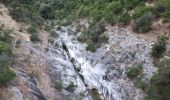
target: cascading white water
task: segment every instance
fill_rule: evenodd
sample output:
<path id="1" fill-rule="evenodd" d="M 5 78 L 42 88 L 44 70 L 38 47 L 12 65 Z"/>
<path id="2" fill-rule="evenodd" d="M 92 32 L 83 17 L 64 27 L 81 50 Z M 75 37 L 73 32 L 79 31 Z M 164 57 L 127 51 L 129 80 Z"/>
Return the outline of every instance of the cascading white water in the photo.
<path id="1" fill-rule="evenodd" d="M 52 62 L 57 71 L 61 72 L 61 79 L 64 88 L 72 81 L 76 86 L 75 94 L 84 94 L 83 100 L 92 100 L 91 96 L 89 94 L 89 90 L 93 88 L 97 89 L 102 99 L 107 100 L 141 100 L 143 96 L 143 92 L 141 90 L 134 86 L 133 82 L 130 81 L 126 76 L 125 71 L 126 73 L 126 68 L 134 62 L 143 62 L 145 67 L 143 72 L 146 74 L 146 78 L 149 78 L 155 70 L 152 65 L 151 60 L 148 54 L 150 49 L 151 42 L 146 42 L 143 40 L 136 37 L 129 33 L 124 31 L 123 35 L 118 31 L 113 32 L 118 34 L 112 35 L 112 32 L 108 31 L 110 38 L 108 44 L 104 45 L 100 48 L 94 53 L 85 50 L 86 45 L 81 43 L 76 40 L 76 35 L 69 35 L 68 27 L 62 27 L 62 29 L 55 32 L 60 36 L 54 41 L 60 45 L 56 48 L 51 48 L 52 53 L 49 53 Z M 135 58 L 130 57 L 129 54 L 130 51 L 137 51 Z M 68 51 L 64 51 L 62 47 L 63 42 L 67 47 Z M 78 100 L 74 96 L 73 100 Z M 68 93 L 64 89 L 63 92 Z M 74 69 L 80 70 L 78 71 Z"/>

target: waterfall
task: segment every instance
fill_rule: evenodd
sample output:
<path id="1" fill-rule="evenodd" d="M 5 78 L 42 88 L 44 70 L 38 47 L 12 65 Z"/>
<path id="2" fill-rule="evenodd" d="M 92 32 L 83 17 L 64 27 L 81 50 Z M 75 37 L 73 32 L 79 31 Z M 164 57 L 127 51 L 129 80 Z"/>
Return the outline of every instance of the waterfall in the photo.
<path id="1" fill-rule="evenodd" d="M 59 47 L 50 46 L 50 51 L 48 54 L 53 65 L 55 69 L 61 73 L 61 77 L 62 83 L 63 88 L 66 88 L 71 81 L 75 86 L 75 90 L 70 93 L 77 94 L 81 94 L 85 95 L 81 98 L 84 100 L 90 100 L 94 99 L 95 100 L 91 94 L 91 90 L 97 90 L 97 94 L 100 98 L 102 100 L 142 100 L 144 93 L 138 88 L 133 84 L 133 82 L 128 79 L 125 73 L 126 71 L 126 67 L 134 62 L 144 62 L 146 65 L 144 70 L 147 78 L 151 76 L 150 74 L 154 72 L 153 66 L 148 55 L 150 48 L 151 42 L 146 42 L 142 39 L 139 39 L 136 37 L 123 30 L 124 34 L 122 36 L 120 32 L 115 31 L 116 34 L 112 35 L 108 30 L 110 36 L 109 43 L 104 45 L 96 50 L 95 54 L 89 51 L 86 51 L 86 43 L 80 43 L 76 38 L 76 34 L 69 34 L 68 27 L 62 27 L 61 30 L 55 30 L 58 36 L 55 40 Z M 134 51 L 138 51 L 134 60 L 129 54 L 130 50 Z M 68 92 L 63 89 L 62 93 L 67 94 Z M 76 96 L 71 98 L 74 100 L 77 100 Z M 135 46 L 139 44 L 139 47 Z"/>

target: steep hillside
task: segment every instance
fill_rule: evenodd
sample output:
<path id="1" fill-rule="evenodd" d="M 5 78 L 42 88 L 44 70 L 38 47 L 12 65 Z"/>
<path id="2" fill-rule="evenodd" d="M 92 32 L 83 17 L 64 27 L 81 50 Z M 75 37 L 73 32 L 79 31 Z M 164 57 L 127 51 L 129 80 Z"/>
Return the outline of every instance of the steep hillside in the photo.
<path id="1" fill-rule="evenodd" d="M 2 0 L 0 6 L 0 91 L 0 100 L 146 100 L 169 100 L 170 75 L 170 0 Z"/>

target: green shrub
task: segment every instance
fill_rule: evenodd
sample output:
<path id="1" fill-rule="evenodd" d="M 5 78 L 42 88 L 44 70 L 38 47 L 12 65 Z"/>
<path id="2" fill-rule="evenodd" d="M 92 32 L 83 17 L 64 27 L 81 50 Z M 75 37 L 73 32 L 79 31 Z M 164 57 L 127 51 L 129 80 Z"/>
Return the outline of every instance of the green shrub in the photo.
<path id="1" fill-rule="evenodd" d="M 161 11 L 161 16 L 164 18 L 169 19 L 170 17 L 170 1 L 168 0 L 159 0 L 158 3 L 159 4 L 163 6 L 164 8 L 165 6 L 165 9 L 162 13 Z"/>
<path id="2" fill-rule="evenodd" d="M 75 90 L 76 84 L 75 86 L 73 82 L 71 82 L 71 84 L 70 82 L 66 88 L 66 90 L 71 91 L 69 92 L 73 92 Z"/>
<path id="3" fill-rule="evenodd" d="M 118 23 L 120 23 L 124 25 L 130 24 L 129 23 L 131 19 L 131 16 L 127 13 L 123 13 L 123 15 L 122 13 L 118 19 Z"/>
<path id="4" fill-rule="evenodd" d="M 82 18 L 88 17 L 90 14 L 90 9 L 89 8 L 82 5 L 78 8 L 80 9 L 78 10 L 76 15 L 79 19 L 79 17 Z"/>
<path id="5" fill-rule="evenodd" d="M 10 54 L 12 52 L 11 49 L 10 45 L 8 43 L 2 42 L 0 40 L 0 54 L 5 53 Z"/>
<path id="6" fill-rule="evenodd" d="M 161 36 L 159 36 L 157 42 L 153 45 L 151 53 L 151 56 L 155 58 L 159 58 L 163 56 L 163 55 L 166 51 L 167 47 L 166 48 L 167 41 L 169 38 L 163 35 Z"/>
<path id="7" fill-rule="evenodd" d="M 137 8 L 136 8 L 132 16 L 134 20 L 135 19 L 136 19 L 144 15 L 145 14 L 150 13 L 148 12 L 152 12 L 153 8 L 152 10 L 152 7 L 146 6 L 141 6 Z"/>
<path id="8" fill-rule="evenodd" d="M 30 34 L 34 34 L 38 33 L 37 28 L 38 27 L 30 26 L 27 30 L 28 33 Z"/>
<path id="9" fill-rule="evenodd" d="M 9 67 L 11 63 L 12 57 L 11 58 L 12 53 L 11 42 L 11 38 L 9 34 L 9 31 L 3 30 L 1 27 L 0 30 L 0 85 L 3 86 L 7 86 L 15 77 L 16 76 L 14 71 L 12 71 Z"/>
<path id="10" fill-rule="evenodd" d="M 117 13 L 121 13 L 123 10 L 123 6 L 121 2 L 119 1 L 114 1 L 108 5 L 106 9 L 109 11 L 111 11 L 117 14 Z"/>
<path id="11" fill-rule="evenodd" d="M 137 81 L 137 86 L 144 91 L 146 91 L 148 87 L 148 83 L 145 81 L 141 79 Z"/>
<path id="12" fill-rule="evenodd" d="M 91 96 L 93 100 L 102 100 L 100 96 L 100 94 L 99 94 L 97 89 L 94 88 L 90 90 Z"/>
<path id="13" fill-rule="evenodd" d="M 89 40 L 87 43 L 86 51 L 87 50 L 88 51 L 95 52 L 97 48 L 96 47 L 95 43 L 93 41 Z"/>
<path id="14" fill-rule="evenodd" d="M 58 37 L 58 33 L 54 30 L 53 29 L 50 33 L 50 37 L 51 36 L 55 38 Z"/>
<path id="15" fill-rule="evenodd" d="M 127 76 L 132 79 L 137 78 L 140 73 L 141 73 L 143 68 L 143 64 L 141 63 L 136 63 L 132 65 L 127 71 Z"/>
<path id="16" fill-rule="evenodd" d="M 101 43 L 107 43 L 109 38 L 104 34 L 101 34 L 99 37 L 98 42 Z"/>
<path id="17" fill-rule="evenodd" d="M 25 15 L 27 15 L 26 12 L 25 12 L 21 9 L 14 9 L 10 10 L 10 13 L 9 13 L 11 17 L 17 21 L 22 22 L 29 22 L 29 20 L 27 16 Z"/>
<path id="18" fill-rule="evenodd" d="M 166 68 L 170 67 L 170 59 L 164 59 L 161 61 L 160 62 L 158 66 L 159 68 L 164 67 L 168 67 Z"/>
<path id="19" fill-rule="evenodd" d="M 31 34 L 30 40 L 33 42 L 37 42 L 41 41 L 39 37 L 39 34 L 36 27 L 32 26 L 28 28 L 27 31 L 30 35 Z"/>
<path id="20" fill-rule="evenodd" d="M 150 85 L 148 91 L 147 90 L 147 95 L 146 100 L 170 100 L 170 88 L 169 90 L 170 86 L 170 63 L 169 63 L 170 61 L 164 61 L 166 62 L 161 62 L 158 72 L 158 73 L 153 76 L 152 77 L 150 81 Z"/>
<path id="21" fill-rule="evenodd" d="M 144 5 L 145 2 L 143 2 L 147 0 L 121 0 L 119 1 L 123 2 L 124 5 L 127 10 L 131 10 L 137 7 L 137 6 Z"/>
<path id="22" fill-rule="evenodd" d="M 32 34 L 30 38 L 31 41 L 34 42 L 40 42 L 41 41 L 38 34 Z"/>
<path id="23" fill-rule="evenodd" d="M 164 7 L 166 6 L 160 3 L 158 3 L 154 6 L 153 13 L 156 17 L 160 17 L 161 15 L 161 13 L 165 12 L 166 7 Z"/>
<path id="24" fill-rule="evenodd" d="M 88 36 L 86 32 L 82 33 L 81 33 L 79 37 L 77 39 L 81 42 L 85 42 L 88 38 Z"/>
<path id="25" fill-rule="evenodd" d="M 117 19 L 116 15 L 112 12 L 108 13 L 105 17 L 105 20 L 112 25 L 116 24 L 117 20 Z"/>
<path id="26" fill-rule="evenodd" d="M 153 19 L 153 15 L 151 13 L 147 13 L 149 14 L 146 14 L 139 18 L 135 20 L 135 23 L 133 27 L 133 31 L 137 32 L 141 33 L 139 32 L 145 33 L 151 30 L 152 21 Z"/>
<path id="27" fill-rule="evenodd" d="M 4 31 L 3 29 L 3 32 L 1 28 L 0 31 L 0 41 L 7 43 L 10 43 L 11 41 L 11 40 L 9 33 L 11 32 L 7 31 Z"/>
<path id="28" fill-rule="evenodd" d="M 0 69 L 0 85 L 5 85 L 5 86 L 9 84 L 16 76 L 15 72 L 11 70 L 10 69 L 9 67 L 5 66 L 1 66 Z"/>
<path id="29" fill-rule="evenodd" d="M 97 23 L 93 26 L 91 27 L 90 25 L 89 34 L 91 39 L 95 42 L 97 42 L 99 38 L 99 36 L 105 32 L 106 31 L 105 26 L 103 22 L 99 22 Z"/>
<path id="30" fill-rule="evenodd" d="M 61 91 L 62 87 L 62 83 L 60 81 L 56 81 L 55 84 L 55 88 L 60 91 Z"/>
<path id="31" fill-rule="evenodd" d="M 41 17 L 45 19 L 49 19 L 54 18 L 54 12 L 53 14 L 51 7 L 50 9 L 50 5 L 43 3 L 40 5 L 40 7 L 38 11 Z"/>

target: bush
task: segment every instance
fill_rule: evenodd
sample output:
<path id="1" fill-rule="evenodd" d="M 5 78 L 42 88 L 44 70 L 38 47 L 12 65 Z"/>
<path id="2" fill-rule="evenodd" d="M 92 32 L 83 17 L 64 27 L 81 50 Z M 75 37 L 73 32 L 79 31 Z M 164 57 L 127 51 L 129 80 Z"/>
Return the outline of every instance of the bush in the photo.
<path id="1" fill-rule="evenodd" d="M 33 42 L 39 42 L 40 41 L 39 34 L 36 28 L 36 27 L 31 26 L 31 27 L 28 28 L 27 31 L 30 35 L 31 34 L 30 40 Z"/>
<path id="2" fill-rule="evenodd" d="M 32 34 L 30 38 L 31 41 L 34 42 L 40 42 L 41 41 L 38 34 Z"/>
<path id="3" fill-rule="evenodd" d="M 160 66 L 158 72 L 158 73 L 153 76 L 152 77 L 150 81 L 150 85 L 148 91 L 147 90 L 147 95 L 146 99 L 149 100 L 170 100 L 170 88 L 169 90 L 170 86 L 170 63 L 169 63 L 170 61 L 165 61 L 164 64 L 159 64 Z"/>
<path id="4" fill-rule="evenodd" d="M 146 33 L 147 32 L 151 30 L 151 28 L 153 17 L 151 13 L 147 13 L 149 14 L 146 14 L 139 18 L 135 20 L 135 23 L 133 27 L 133 31 L 138 32 Z"/>
<path id="5" fill-rule="evenodd" d="M 106 31 L 105 26 L 103 22 L 98 22 L 98 23 L 91 27 L 90 25 L 90 30 L 89 31 L 90 37 L 94 42 L 98 42 L 99 36 L 105 32 Z"/>
<path id="6" fill-rule="evenodd" d="M 9 13 L 12 18 L 17 21 L 22 22 L 29 22 L 29 21 L 28 17 L 27 17 L 25 12 L 21 9 L 14 9 L 10 10 L 10 13 Z"/>
<path id="7" fill-rule="evenodd" d="M 164 7 L 166 6 L 160 3 L 158 3 L 154 6 L 153 13 L 156 17 L 160 17 L 161 15 L 161 13 L 165 12 L 166 7 Z"/>
<path id="8" fill-rule="evenodd" d="M 121 2 L 119 1 L 114 1 L 108 5 L 106 9 L 109 11 L 111 11 L 117 14 L 117 13 L 121 13 L 123 10 L 123 6 Z"/>
<path id="9" fill-rule="evenodd" d="M 137 8 L 136 8 L 132 16 L 134 20 L 135 19 L 136 19 L 144 15 L 145 14 L 150 13 L 148 12 L 152 12 L 153 8 L 152 10 L 152 7 L 146 6 L 141 6 Z"/>
<path id="10" fill-rule="evenodd" d="M 93 87 L 90 91 L 92 99 L 95 100 L 102 100 L 99 93 L 98 94 L 98 90 L 94 88 Z"/>
<path id="11" fill-rule="evenodd" d="M 60 91 L 61 91 L 62 87 L 62 83 L 60 81 L 56 81 L 55 84 L 55 88 Z"/>
<path id="12" fill-rule="evenodd" d="M 11 57 L 12 53 L 11 42 L 11 38 L 9 34 L 9 31 L 3 30 L 1 27 L 0 29 L 0 85 L 5 86 L 9 84 L 15 77 L 16 75 L 14 71 L 10 70 L 9 66 L 10 66 L 12 58 L 11 60 Z"/>
<path id="13" fill-rule="evenodd" d="M 16 76 L 15 72 L 11 70 L 10 69 L 9 67 L 5 66 L 1 66 L 0 69 L 0 85 L 5 85 L 5 86 L 9 84 Z"/>
<path id="14" fill-rule="evenodd" d="M 30 34 L 34 34 L 38 33 L 37 28 L 38 27 L 30 26 L 27 30 L 28 33 Z"/>
<path id="15" fill-rule="evenodd" d="M 50 5 L 43 3 L 40 5 L 40 7 L 38 11 L 41 17 L 45 19 L 49 19 L 54 18 L 54 12 L 53 14 L 51 7 L 50 9 Z"/>
<path id="16" fill-rule="evenodd" d="M 117 19 L 116 15 L 112 12 L 108 13 L 105 17 L 105 20 L 112 25 L 116 24 L 117 20 Z"/>
<path id="17" fill-rule="evenodd" d="M 164 8 L 165 6 L 165 11 L 161 12 L 161 16 L 164 18 L 169 19 L 170 17 L 170 1 L 168 0 L 159 0 L 158 3 L 159 4 L 163 6 Z"/>
<path id="18" fill-rule="evenodd" d="M 93 41 L 89 40 L 87 43 L 86 51 L 87 50 L 88 51 L 95 52 L 97 48 L 96 47 L 95 43 Z"/>
<path id="19" fill-rule="evenodd" d="M 151 53 L 151 56 L 155 58 L 159 58 L 163 56 L 163 55 L 166 51 L 167 47 L 166 46 L 168 38 L 169 37 L 167 37 L 163 35 L 161 36 L 159 36 L 157 42 L 153 45 Z"/>
<path id="20" fill-rule="evenodd" d="M 12 52 L 11 49 L 10 45 L 8 43 L 2 42 L 0 40 L 0 54 L 4 53 L 9 54 Z"/>
<path id="21" fill-rule="evenodd" d="M 131 19 L 131 16 L 127 13 L 123 13 L 123 15 L 122 13 L 118 19 L 118 23 L 120 23 L 124 25 L 130 24 L 129 23 Z"/>
<path id="22" fill-rule="evenodd" d="M 143 64 L 141 63 L 136 63 L 132 65 L 127 71 L 127 76 L 131 79 L 137 78 L 140 73 L 141 73 L 143 68 Z"/>
<path id="23" fill-rule="evenodd" d="M 147 0 L 121 0 L 119 1 L 123 2 L 124 5 L 127 10 L 131 10 L 135 8 L 140 5 L 142 5 L 146 2 L 143 2 Z"/>
<path id="24" fill-rule="evenodd" d="M 71 82 L 71 84 L 70 82 L 66 88 L 66 90 L 71 91 L 69 92 L 73 92 L 75 90 L 76 84 L 75 86 L 73 82 Z"/>
<path id="25" fill-rule="evenodd" d="M 165 67 L 168 67 L 166 68 L 170 67 L 170 59 L 164 59 L 159 63 L 158 67 L 160 68 Z"/>

